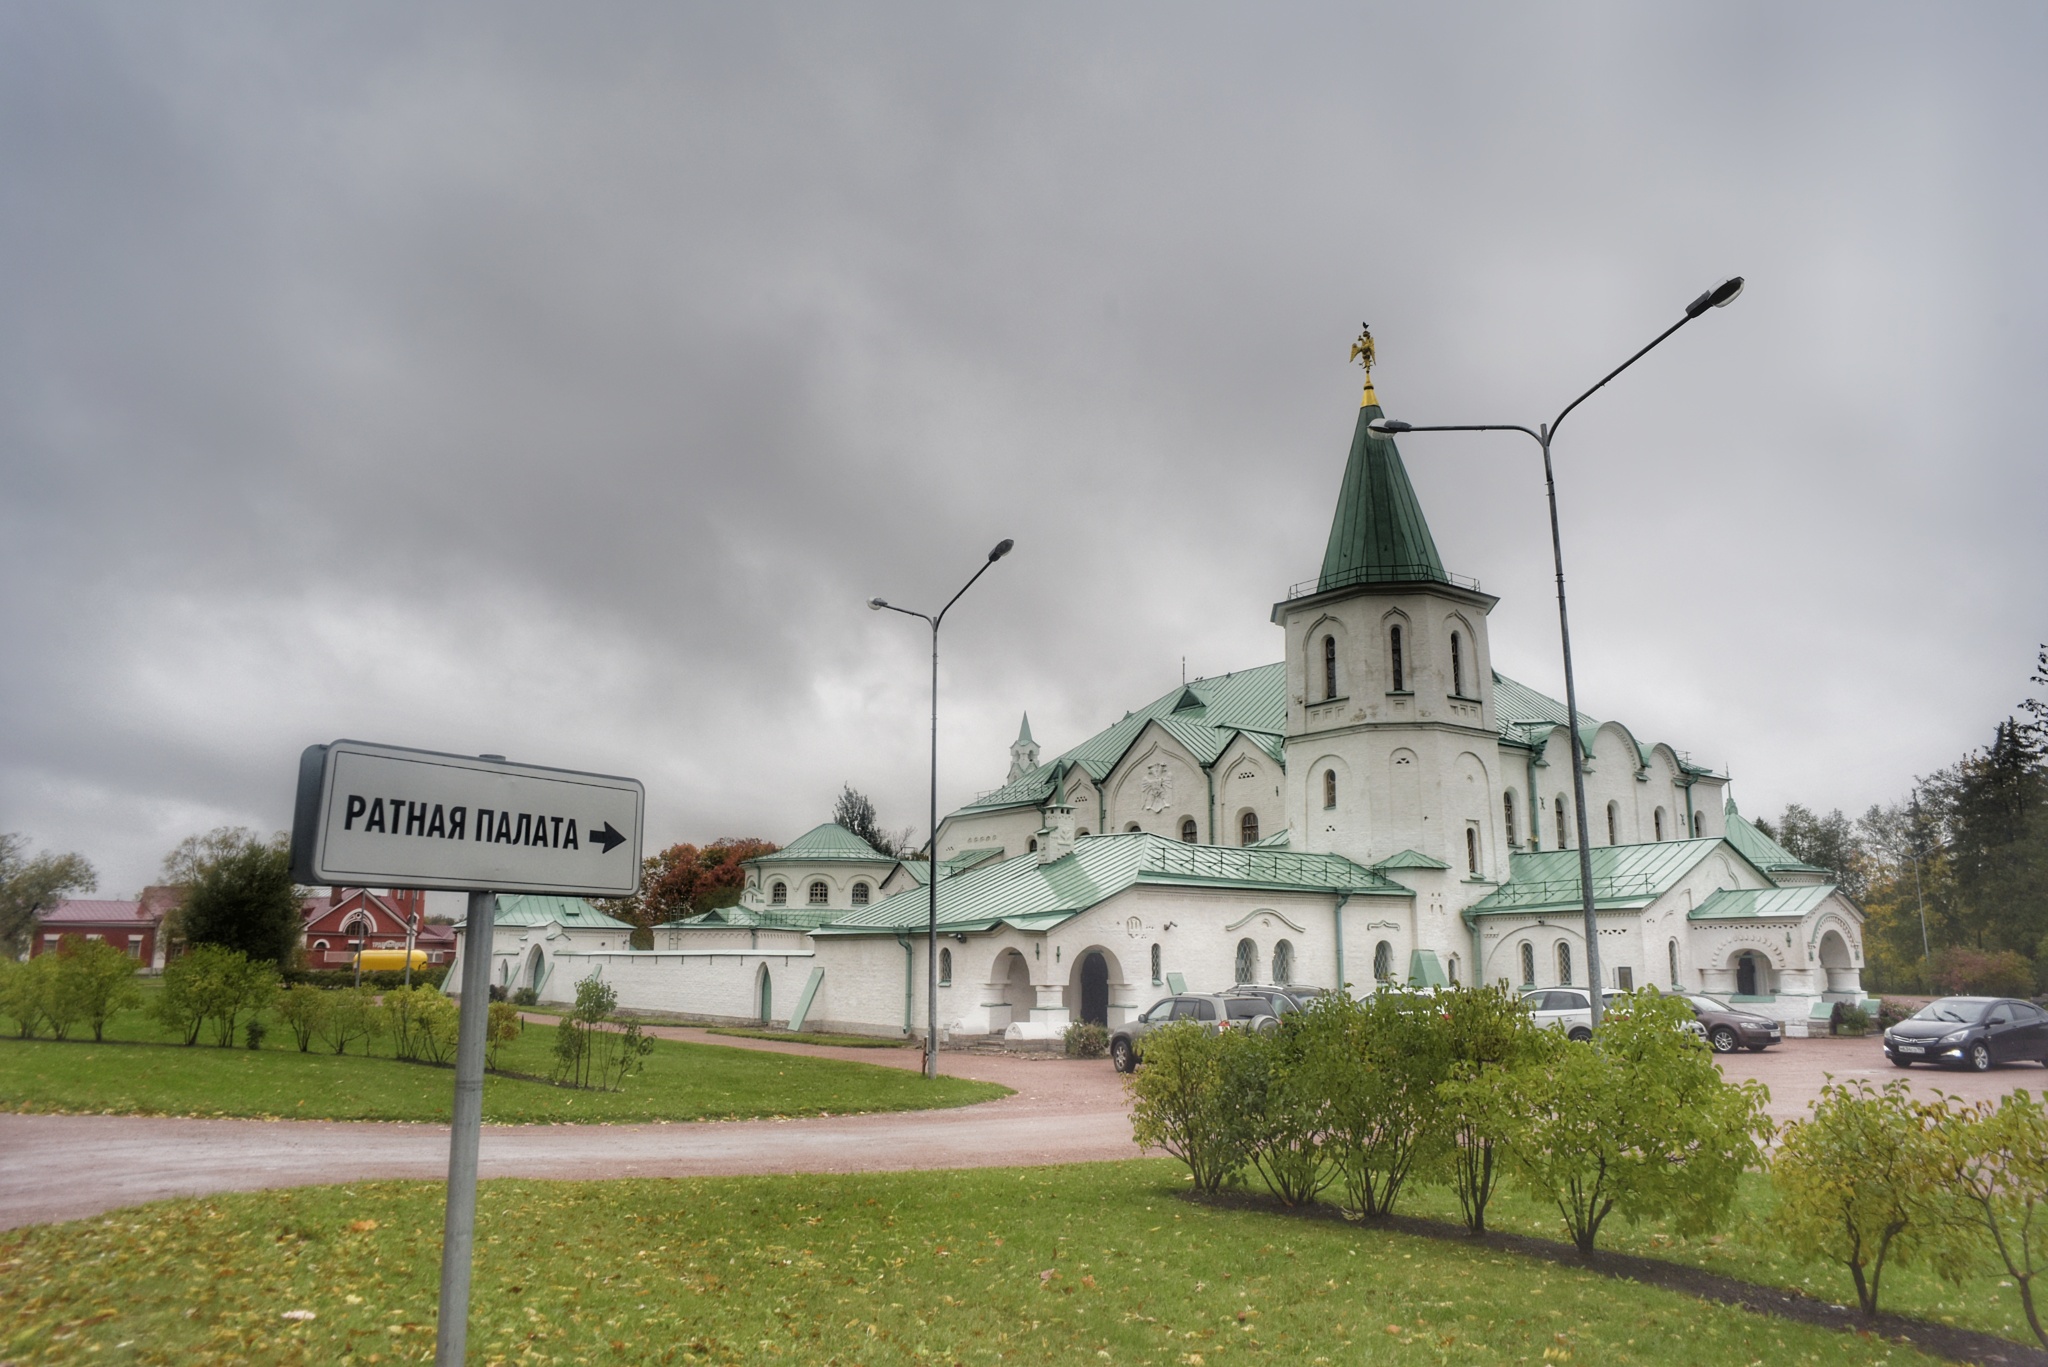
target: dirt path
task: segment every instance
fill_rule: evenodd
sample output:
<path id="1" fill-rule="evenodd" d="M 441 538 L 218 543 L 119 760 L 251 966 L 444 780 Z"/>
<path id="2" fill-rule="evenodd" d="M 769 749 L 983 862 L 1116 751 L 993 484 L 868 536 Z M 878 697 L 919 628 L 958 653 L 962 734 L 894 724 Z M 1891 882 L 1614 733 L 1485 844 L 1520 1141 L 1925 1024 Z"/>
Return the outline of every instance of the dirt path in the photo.
<path id="1" fill-rule="evenodd" d="M 948 1053 L 940 1058 L 943 1073 L 1010 1086 L 1016 1094 L 969 1108 L 777 1120 L 618 1125 L 484 1126 L 479 1157 L 482 1177 L 582 1178 L 874 1171 L 1087 1161 L 1137 1156 L 1120 1081 L 1106 1063 Z M 359 1122 L 212 1120 L 127 1116 L 0 1114 L 0 1228 L 81 1218 L 146 1201 L 219 1192 L 385 1178 L 440 1179 L 447 1172 L 448 1130 L 442 1125 Z M 797 1053 L 914 1070 L 922 1064 L 918 1051 L 785 1044 L 720 1036 L 685 1028 L 655 1027 L 661 1036 L 723 1046 Z M 92 1156 L 81 1179 L 80 1154 Z"/>

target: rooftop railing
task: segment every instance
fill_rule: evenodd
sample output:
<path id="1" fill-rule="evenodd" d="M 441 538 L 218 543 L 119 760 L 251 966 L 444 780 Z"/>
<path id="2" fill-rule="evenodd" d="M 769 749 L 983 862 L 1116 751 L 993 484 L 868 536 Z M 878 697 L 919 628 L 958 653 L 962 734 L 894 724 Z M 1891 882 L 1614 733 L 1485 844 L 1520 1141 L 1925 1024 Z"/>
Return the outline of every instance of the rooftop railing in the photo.
<path id="1" fill-rule="evenodd" d="M 1474 577 L 1452 573 L 1428 564 L 1413 564 L 1378 567 L 1349 571 L 1326 580 L 1320 576 L 1291 585 L 1286 594 L 1288 600 L 1363 584 L 1442 583 L 1474 591 L 1481 590 L 1480 581 Z"/>

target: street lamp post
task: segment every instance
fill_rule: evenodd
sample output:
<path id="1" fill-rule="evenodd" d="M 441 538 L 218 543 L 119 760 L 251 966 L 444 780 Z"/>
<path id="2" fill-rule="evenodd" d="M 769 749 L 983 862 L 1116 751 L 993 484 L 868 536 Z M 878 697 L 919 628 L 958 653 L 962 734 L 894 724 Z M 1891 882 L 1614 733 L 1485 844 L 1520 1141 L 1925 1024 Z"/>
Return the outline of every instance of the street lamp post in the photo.
<path id="1" fill-rule="evenodd" d="M 940 627 L 948 611 L 992 564 L 1010 552 L 1014 545 L 1013 540 L 1005 538 L 990 551 L 985 562 L 936 614 L 928 614 L 893 605 L 878 597 L 867 600 L 871 610 L 886 610 L 919 618 L 930 625 L 932 646 L 931 733 L 928 846 L 927 1033 L 924 1063 L 925 1077 L 934 1079 L 938 1076 L 937 1005 L 937 908 L 939 875 L 936 850 L 938 727 L 938 644 Z"/>
<path id="2" fill-rule="evenodd" d="M 1590 848 L 1590 830 L 1585 798 L 1584 762 L 1578 732 L 1579 710 L 1577 706 L 1551 448 L 1557 428 L 1571 411 L 1690 321 L 1712 308 L 1724 307 L 1741 293 L 1744 282 L 1740 276 L 1729 279 L 1687 304 L 1682 317 L 1566 406 L 1553 421 L 1533 429 L 1516 424 L 1419 425 L 1384 419 L 1371 423 L 1371 431 L 1381 435 L 1414 432 L 1483 431 L 1517 431 L 1533 437 L 1541 449 L 1548 501 L 1559 616 L 1577 830 L 1591 1020 L 1597 1026 L 1602 1014 L 1602 980 Z"/>

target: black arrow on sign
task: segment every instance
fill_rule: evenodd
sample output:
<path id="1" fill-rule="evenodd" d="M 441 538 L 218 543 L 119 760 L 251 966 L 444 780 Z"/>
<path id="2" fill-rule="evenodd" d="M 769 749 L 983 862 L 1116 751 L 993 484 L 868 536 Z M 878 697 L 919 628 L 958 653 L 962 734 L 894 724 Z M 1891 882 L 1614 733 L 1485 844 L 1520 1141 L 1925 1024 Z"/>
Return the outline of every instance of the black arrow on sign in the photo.
<path id="1" fill-rule="evenodd" d="M 626 840 L 625 836 L 619 832 L 607 820 L 601 831 L 591 831 L 587 837 L 589 843 L 601 845 L 603 852 L 608 853 Z"/>

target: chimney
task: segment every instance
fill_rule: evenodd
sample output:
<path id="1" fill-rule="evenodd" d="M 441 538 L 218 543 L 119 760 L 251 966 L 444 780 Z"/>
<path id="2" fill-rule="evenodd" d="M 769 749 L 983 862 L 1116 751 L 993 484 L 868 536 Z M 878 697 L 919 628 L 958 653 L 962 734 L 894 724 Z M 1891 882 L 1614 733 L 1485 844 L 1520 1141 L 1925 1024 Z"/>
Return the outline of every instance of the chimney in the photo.
<path id="1" fill-rule="evenodd" d="M 1052 863 L 1072 853 L 1076 842 L 1074 808 L 1055 800 L 1043 808 L 1046 824 L 1037 833 L 1038 848 L 1037 859 L 1040 865 Z"/>

